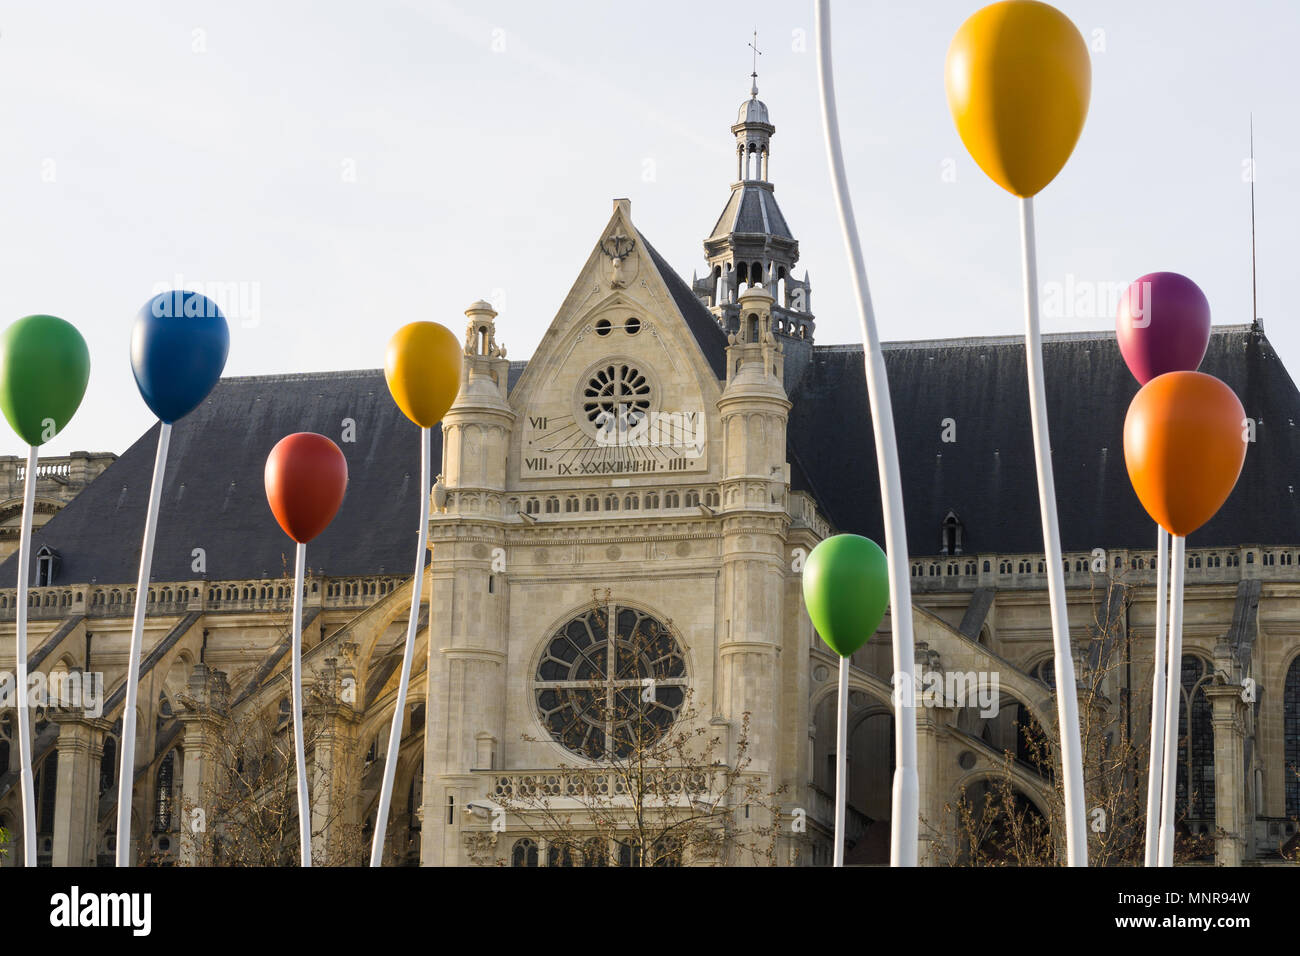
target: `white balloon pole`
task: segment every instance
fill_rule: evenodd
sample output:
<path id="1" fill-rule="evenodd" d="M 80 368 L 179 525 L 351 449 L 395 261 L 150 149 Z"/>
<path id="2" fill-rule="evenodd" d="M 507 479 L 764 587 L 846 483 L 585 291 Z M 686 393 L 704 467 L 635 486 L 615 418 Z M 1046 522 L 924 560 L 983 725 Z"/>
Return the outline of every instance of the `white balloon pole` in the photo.
<path id="1" fill-rule="evenodd" d="M 916 866 L 918 855 L 919 801 L 916 743 L 913 625 L 907 545 L 901 481 L 887 373 L 877 333 L 862 250 L 849 195 L 840 139 L 833 81 L 829 0 L 816 0 L 815 19 L 821 104 L 832 183 L 849 257 L 864 346 L 864 360 L 879 476 L 889 573 L 891 627 L 893 642 L 896 765 L 893 781 L 891 820 L 891 866 Z"/>
<path id="2" fill-rule="evenodd" d="M 1165 670 L 1166 627 L 1169 562 L 1169 533 L 1158 525 L 1157 558 L 1158 563 L 1157 578 L 1151 716 L 1144 865 L 1150 867 L 1157 866 L 1160 828 L 1164 751 L 1166 675 Z"/>
<path id="3" fill-rule="evenodd" d="M 421 484 L 419 524 L 411 605 L 402 665 L 375 823 L 370 865 L 374 867 L 381 866 L 404 719 L 404 713 L 411 672 L 421 598 L 425 556 L 427 545 L 431 475 L 431 429 L 424 426 L 421 430 Z"/>
<path id="4" fill-rule="evenodd" d="M 131 816 L 133 792 L 139 674 L 142 652 L 142 638 L 161 494 L 170 439 L 171 424 L 161 422 L 156 457 L 147 509 L 134 608 L 133 622 L 128 664 L 126 694 L 122 718 L 121 753 L 118 790 L 116 863 L 119 868 L 129 866 L 131 854 Z"/>
<path id="5" fill-rule="evenodd" d="M 1166 688 L 1165 734 L 1164 739 L 1161 826 L 1159 846 L 1159 865 L 1163 867 L 1173 866 L 1174 850 L 1174 828 L 1179 708 L 1181 701 L 1181 663 L 1183 600 L 1185 569 L 1185 536 L 1173 535 L 1170 587 L 1169 633 Z"/>
<path id="6" fill-rule="evenodd" d="M 305 559 L 306 543 L 298 542 L 296 548 L 294 596 L 292 606 L 292 698 L 297 786 L 298 823 L 302 867 L 311 867 L 311 821 L 305 760 L 305 745 L 303 733 L 303 705 L 301 639 L 305 577 Z"/>
<path id="7" fill-rule="evenodd" d="M 848 713 L 849 657 L 841 657 L 838 678 L 838 697 L 836 767 L 834 821 L 834 847 L 833 866 L 842 868 L 844 861 L 845 822 L 847 781 L 846 776 L 846 758 L 848 743 L 847 719 Z"/>
<path id="8" fill-rule="evenodd" d="M 1086 815 L 1076 683 L 1069 635 L 1068 618 L 1053 472 L 1038 310 L 1036 247 L 1032 197 L 1022 197 L 1020 201 L 1026 323 L 1026 352 L 1031 419 L 1053 634 L 1054 664 L 1061 746 L 1068 866 L 1088 866 Z"/>
<path id="9" fill-rule="evenodd" d="M 20 759 L 20 784 L 23 813 L 22 831 L 24 867 L 36 867 L 36 843 L 35 798 L 33 768 L 33 744 L 31 739 L 28 686 L 28 649 L 27 634 L 29 577 L 31 541 L 38 459 L 38 448 L 30 445 L 25 475 L 23 507 L 21 519 L 16 616 L 16 695 Z"/>

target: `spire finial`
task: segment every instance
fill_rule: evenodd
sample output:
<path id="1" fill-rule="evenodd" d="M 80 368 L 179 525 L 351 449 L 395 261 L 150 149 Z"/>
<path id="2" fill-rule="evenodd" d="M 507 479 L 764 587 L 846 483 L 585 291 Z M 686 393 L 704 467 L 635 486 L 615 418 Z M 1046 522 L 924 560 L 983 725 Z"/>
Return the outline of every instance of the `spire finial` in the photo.
<path id="1" fill-rule="evenodd" d="M 757 33 L 755 29 L 752 42 L 748 44 L 753 52 L 753 64 L 751 76 L 752 80 L 751 94 L 751 98 L 756 98 L 758 93 L 757 82 L 757 57 L 762 54 L 757 45 Z"/>
<path id="2" fill-rule="evenodd" d="M 1252 279 L 1252 322 L 1258 322 L 1256 269 L 1255 201 L 1254 195 L 1255 187 L 1255 161 L 1253 145 L 1253 110 L 1250 115 L 1250 152 L 1249 165 L 1250 187 L 1251 223 L 1251 257 Z"/>

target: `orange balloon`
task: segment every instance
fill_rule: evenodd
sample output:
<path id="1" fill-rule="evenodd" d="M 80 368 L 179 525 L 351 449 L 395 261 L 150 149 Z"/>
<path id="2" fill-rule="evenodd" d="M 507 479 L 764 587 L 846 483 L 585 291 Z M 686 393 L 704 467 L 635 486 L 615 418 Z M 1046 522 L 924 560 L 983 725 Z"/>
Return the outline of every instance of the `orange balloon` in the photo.
<path id="1" fill-rule="evenodd" d="M 1156 522 L 1172 534 L 1185 537 L 1209 521 L 1229 497 L 1243 468 L 1247 445 L 1246 412 L 1232 389 L 1215 377 L 1195 371 L 1176 371 L 1157 376 L 1141 388 L 1130 405 L 1124 425 L 1124 456 L 1130 479 L 1141 504 Z"/>
<path id="2" fill-rule="evenodd" d="M 1054 7 L 1036 0 L 1004 0 L 977 11 L 962 24 L 951 43 L 945 63 L 945 84 L 950 111 L 964 145 L 984 172 L 1000 186 L 1019 197 L 1034 196 L 1059 174 L 1081 136 L 1090 101 L 1091 65 L 1087 45 L 1070 19 Z"/>

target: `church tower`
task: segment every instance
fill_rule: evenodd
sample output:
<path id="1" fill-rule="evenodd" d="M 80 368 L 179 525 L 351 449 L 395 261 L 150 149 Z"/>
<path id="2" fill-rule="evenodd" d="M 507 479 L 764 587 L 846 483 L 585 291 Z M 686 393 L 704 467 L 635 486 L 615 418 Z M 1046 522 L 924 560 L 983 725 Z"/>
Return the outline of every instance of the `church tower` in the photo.
<path id="1" fill-rule="evenodd" d="M 740 324 L 740 295 L 748 286 L 763 285 L 773 298 L 772 333 L 779 339 L 812 342 L 815 322 L 810 303 L 810 285 L 806 269 L 801 280 L 793 275 L 799 255 L 798 245 L 776 201 L 770 175 L 771 140 L 775 133 L 767 105 L 758 99 L 757 76 L 755 68 L 750 98 L 742 102 L 731 131 L 736 141 L 736 180 L 731 187 L 731 195 L 704 246 L 709 272 L 704 278 L 694 278 L 693 291 L 707 305 L 725 332 L 738 332 Z"/>
<path id="2" fill-rule="evenodd" d="M 739 328 L 728 336 L 726 385 L 718 403 L 724 446 L 721 490 L 723 607 L 726 624 L 719 646 L 720 671 L 718 711 L 736 727 L 744 714 L 750 714 L 750 769 L 772 785 L 782 773 L 780 708 L 783 664 L 780 658 L 784 637 L 780 623 L 785 620 L 786 539 L 790 521 L 786 503 L 789 479 L 786 457 L 786 431 L 791 404 L 783 386 L 783 346 L 772 331 L 775 310 L 771 294 L 760 284 L 747 289 L 738 298 Z"/>
<path id="3" fill-rule="evenodd" d="M 423 800 L 422 860 L 435 864 L 458 861 L 460 826 L 478 783 L 470 770 L 497 768 L 506 738 L 506 520 L 505 498 L 507 454 L 516 417 L 507 400 L 509 362 L 495 336 L 495 312 L 489 303 L 480 300 L 468 307 L 461 389 L 442 422 L 443 466 L 434 490 L 429 539 L 433 552 L 430 566 L 427 722 Z"/>

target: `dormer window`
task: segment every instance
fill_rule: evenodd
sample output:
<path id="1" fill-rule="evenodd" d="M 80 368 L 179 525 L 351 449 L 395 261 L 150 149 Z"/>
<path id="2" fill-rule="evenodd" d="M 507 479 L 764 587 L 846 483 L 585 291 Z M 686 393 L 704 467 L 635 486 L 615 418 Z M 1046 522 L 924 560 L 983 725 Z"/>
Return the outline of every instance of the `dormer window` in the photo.
<path id="1" fill-rule="evenodd" d="M 36 587 L 43 587 L 51 586 L 54 582 L 57 573 L 59 562 L 59 555 L 47 546 L 43 545 L 37 552 L 37 572 Z"/>
<path id="2" fill-rule="evenodd" d="M 941 543 L 940 554 L 947 555 L 959 555 L 963 553 L 964 528 L 960 520 L 956 515 L 954 511 L 950 510 L 942 522 L 941 533 Z"/>

